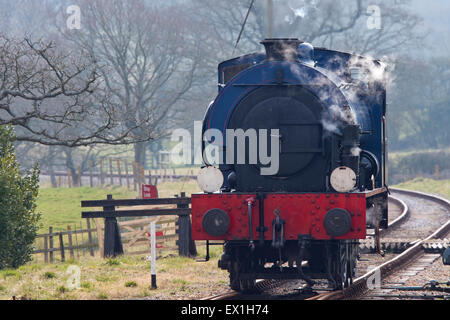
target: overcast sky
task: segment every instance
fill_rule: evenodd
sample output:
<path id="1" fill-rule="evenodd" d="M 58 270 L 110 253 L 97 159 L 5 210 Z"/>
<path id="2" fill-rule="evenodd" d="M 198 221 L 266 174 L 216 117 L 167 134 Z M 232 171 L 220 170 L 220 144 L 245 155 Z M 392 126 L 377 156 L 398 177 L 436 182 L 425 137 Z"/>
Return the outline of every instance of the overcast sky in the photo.
<path id="1" fill-rule="evenodd" d="M 430 30 L 429 40 L 431 45 L 433 45 L 436 50 L 444 50 L 440 52 L 435 52 L 439 55 L 448 55 L 448 51 L 450 50 L 450 0 L 412 0 L 413 6 L 413 10 L 420 16 L 424 18 L 424 27 Z"/>

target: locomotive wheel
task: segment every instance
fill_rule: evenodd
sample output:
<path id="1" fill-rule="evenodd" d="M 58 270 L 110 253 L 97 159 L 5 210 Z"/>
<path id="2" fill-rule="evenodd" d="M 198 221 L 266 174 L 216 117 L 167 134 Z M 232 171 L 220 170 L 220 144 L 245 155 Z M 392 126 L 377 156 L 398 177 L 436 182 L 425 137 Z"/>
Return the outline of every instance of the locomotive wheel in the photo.
<path id="1" fill-rule="evenodd" d="M 236 291 L 240 291 L 241 288 L 240 283 L 238 276 L 238 263 L 235 261 L 234 260 L 231 264 L 230 270 L 229 271 L 230 285 L 231 289 Z"/>
<path id="2" fill-rule="evenodd" d="M 251 293 L 255 292 L 255 287 L 256 281 L 253 279 L 249 279 L 251 280 L 240 280 L 240 292 L 247 293 Z"/>
<path id="3" fill-rule="evenodd" d="M 239 292 L 248 293 L 253 293 L 255 290 L 256 280 L 254 279 L 239 279 L 239 274 L 244 271 L 243 266 L 239 263 L 236 261 L 234 261 L 231 268 L 230 273 L 230 287 L 231 289 Z"/>
<path id="4" fill-rule="evenodd" d="M 347 268 L 348 270 L 348 286 L 349 286 L 353 284 L 353 279 L 354 275 L 352 269 L 353 271 L 351 260 L 350 261 L 349 259 Z"/>
<path id="5" fill-rule="evenodd" d="M 350 283 L 351 273 L 349 254 L 349 245 L 345 243 L 337 243 L 334 249 L 333 259 L 332 264 L 332 268 L 331 272 L 336 283 L 336 287 L 333 289 L 341 290 L 349 286 Z"/>
<path id="6" fill-rule="evenodd" d="M 348 286 L 349 275 L 348 270 L 348 262 L 349 264 L 347 251 L 345 245 L 339 245 L 339 260 L 337 261 L 338 265 L 338 274 L 336 279 L 337 281 L 338 289 L 342 290 L 343 289 Z"/>
<path id="7" fill-rule="evenodd" d="M 349 280 L 349 284 L 350 286 L 353 282 L 353 279 L 356 275 L 356 267 L 358 256 L 358 252 L 359 248 L 358 244 L 351 244 L 349 247 L 349 259 L 348 264 Z"/>

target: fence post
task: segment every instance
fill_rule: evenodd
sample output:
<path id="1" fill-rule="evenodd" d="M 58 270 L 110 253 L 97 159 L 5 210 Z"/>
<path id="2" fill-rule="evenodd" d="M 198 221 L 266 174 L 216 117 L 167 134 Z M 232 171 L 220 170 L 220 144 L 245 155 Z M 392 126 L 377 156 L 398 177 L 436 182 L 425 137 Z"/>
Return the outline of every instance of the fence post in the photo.
<path id="1" fill-rule="evenodd" d="M 73 240 L 72 242 L 72 231 L 70 225 L 67 226 L 68 236 L 69 246 L 70 258 L 73 259 L 74 259 Z"/>
<path id="2" fill-rule="evenodd" d="M 80 231 L 81 243 L 82 249 L 84 249 L 84 234 L 83 230 L 82 221 L 80 221 Z M 84 256 L 85 254 L 85 250 L 83 250 L 82 251 L 82 255 Z"/>
<path id="3" fill-rule="evenodd" d="M 105 217 L 104 244 L 104 257 L 114 257 L 123 254 L 123 249 L 119 227 L 117 221 L 116 217 Z M 115 211 L 115 206 L 106 206 L 102 208 L 105 211 Z M 107 195 L 107 200 L 112 200 L 112 195 Z"/>
<path id="4" fill-rule="evenodd" d="M 130 183 L 129 179 L 128 164 L 127 159 L 125 159 L 124 162 L 126 176 L 127 188 L 128 189 L 130 189 Z"/>
<path id="5" fill-rule="evenodd" d="M 70 189 L 72 187 L 71 174 L 70 170 L 68 170 L 67 175 L 68 181 L 68 185 Z"/>
<path id="6" fill-rule="evenodd" d="M 99 166 L 100 164 L 100 183 L 102 187 L 104 184 L 103 168 L 103 159 L 100 159 Z"/>
<path id="7" fill-rule="evenodd" d="M 121 173 L 120 158 L 117 158 L 116 161 L 117 161 L 117 165 L 119 178 L 119 185 L 122 186 L 122 177 Z"/>
<path id="8" fill-rule="evenodd" d="M 78 171 L 79 181 L 78 186 L 81 187 L 82 185 L 82 170 L 81 166 L 78 166 Z"/>
<path id="9" fill-rule="evenodd" d="M 110 175 L 110 184 L 113 185 L 113 169 L 112 162 L 112 158 L 109 158 Z"/>
<path id="10" fill-rule="evenodd" d="M 435 166 L 436 170 L 436 180 L 439 180 L 439 165 L 438 164 Z"/>
<path id="11" fill-rule="evenodd" d="M 53 250 L 52 250 L 54 246 L 53 245 L 53 229 L 50 225 L 49 230 L 49 249 L 50 263 L 53 263 L 54 261 L 54 259 Z"/>
<path id="12" fill-rule="evenodd" d="M 133 171 L 133 179 L 134 187 L 134 191 L 137 191 L 137 183 L 136 178 L 137 180 L 137 175 L 136 162 L 134 162 L 132 163 Z"/>
<path id="13" fill-rule="evenodd" d="M 62 232 L 59 232 L 59 241 L 60 245 L 61 259 L 62 262 L 65 262 L 65 252 L 63 240 L 63 236 Z"/>
<path id="14" fill-rule="evenodd" d="M 89 167 L 90 187 L 93 187 L 93 175 L 92 171 L 93 165 L 93 161 L 91 160 L 89 160 Z"/>
<path id="15" fill-rule="evenodd" d="M 48 237 L 46 234 L 44 237 L 44 262 L 47 263 L 48 263 Z"/>
<path id="16" fill-rule="evenodd" d="M 180 215 L 178 219 L 178 247 L 180 256 L 196 256 L 197 254 L 196 250 L 195 243 L 192 239 L 190 215 Z M 188 208 L 190 206 L 187 204 L 177 204 L 177 208 L 182 209 Z M 181 199 L 186 197 L 184 192 L 181 193 Z"/>
<path id="17" fill-rule="evenodd" d="M 137 172 L 138 180 L 137 178 L 138 184 L 138 189 L 140 190 L 141 188 L 142 182 L 143 184 L 142 179 L 142 168 L 139 162 L 136 163 Z"/>
<path id="18" fill-rule="evenodd" d="M 87 218 L 87 223 L 88 235 L 88 239 L 90 255 L 93 257 L 94 257 L 93 238 L 92 240 L 91 227 L 90 220 L 91 219 Z"/>
<path id="19" fill-rule="evenodd" d="M 75 223 L 75 240 L 76 246 L 77 258 L 81 257 L 80 256 L 79 251 L 80 247 L 79 249 L 78 235 L 77 230 L 77 226 Z"/>

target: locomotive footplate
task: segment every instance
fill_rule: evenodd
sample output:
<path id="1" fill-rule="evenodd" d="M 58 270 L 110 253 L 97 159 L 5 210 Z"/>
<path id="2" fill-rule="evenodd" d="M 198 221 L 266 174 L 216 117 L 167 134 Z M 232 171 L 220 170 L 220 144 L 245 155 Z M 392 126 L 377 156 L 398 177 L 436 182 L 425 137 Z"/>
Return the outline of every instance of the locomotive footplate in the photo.
<path id="1" fill-rule="evenodd" d="M 355 193 L 266 193 L 262 196 L 256 193 L 227 193 L 193 194 L 191 199 L 192 207 L 192 239 L 197 240 L 253 241 L 255 238 L 255 245 L 261 245 L 268 240 L 279 244 L 291 240 L 298 240 L 298 235 L 307 235 L 314 240 L 329 240 L 366 239 L 366 206 L 372 197 L 377 197 L 384 194 L 385 190 L 372 190 L 368 193 L 363 192 Z M 213 211 L 221 214 L 221 218 L 213 219 Z M 208 216 L 208 224 L 204 223 L 205 216 Z M 228 217 L 222 217 L 225 213 Z"/>

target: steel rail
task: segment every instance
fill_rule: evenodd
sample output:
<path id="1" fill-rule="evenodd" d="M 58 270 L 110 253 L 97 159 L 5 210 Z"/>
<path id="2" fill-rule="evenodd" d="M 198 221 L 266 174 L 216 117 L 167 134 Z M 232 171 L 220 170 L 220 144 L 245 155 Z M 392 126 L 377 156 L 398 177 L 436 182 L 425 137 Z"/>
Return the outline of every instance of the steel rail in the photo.
<path id="1" fill-rule="evenodd" d="M 261 291 L 274 288 L 286 282 L 288 280 L 284 280 L 258 279 L 260 280 L 256 280 L 255 288 L 256 290 L 261 292 Z M 208 297 L 200 299 L 201 300 L 223 300 L 232 298 L 243 294 L 243 293 L 231 290 L 229 290 L 229 291 Z"/>
<path id="2" fill-rule="evenodd" d="M 408 207 L 404 201 L 398 198 L 393 196 L 389 196 L 389 199 L 394 202 L 398 205 L 403 208 L 401 215 L 397 217 L 394 221 L 388 223 L 388 229 L 384 229 L 380 232 L 383 233 L 384 230 L 388 230 L 400 224 L 407 218 L 409 214 L 409 210 Z"/>

